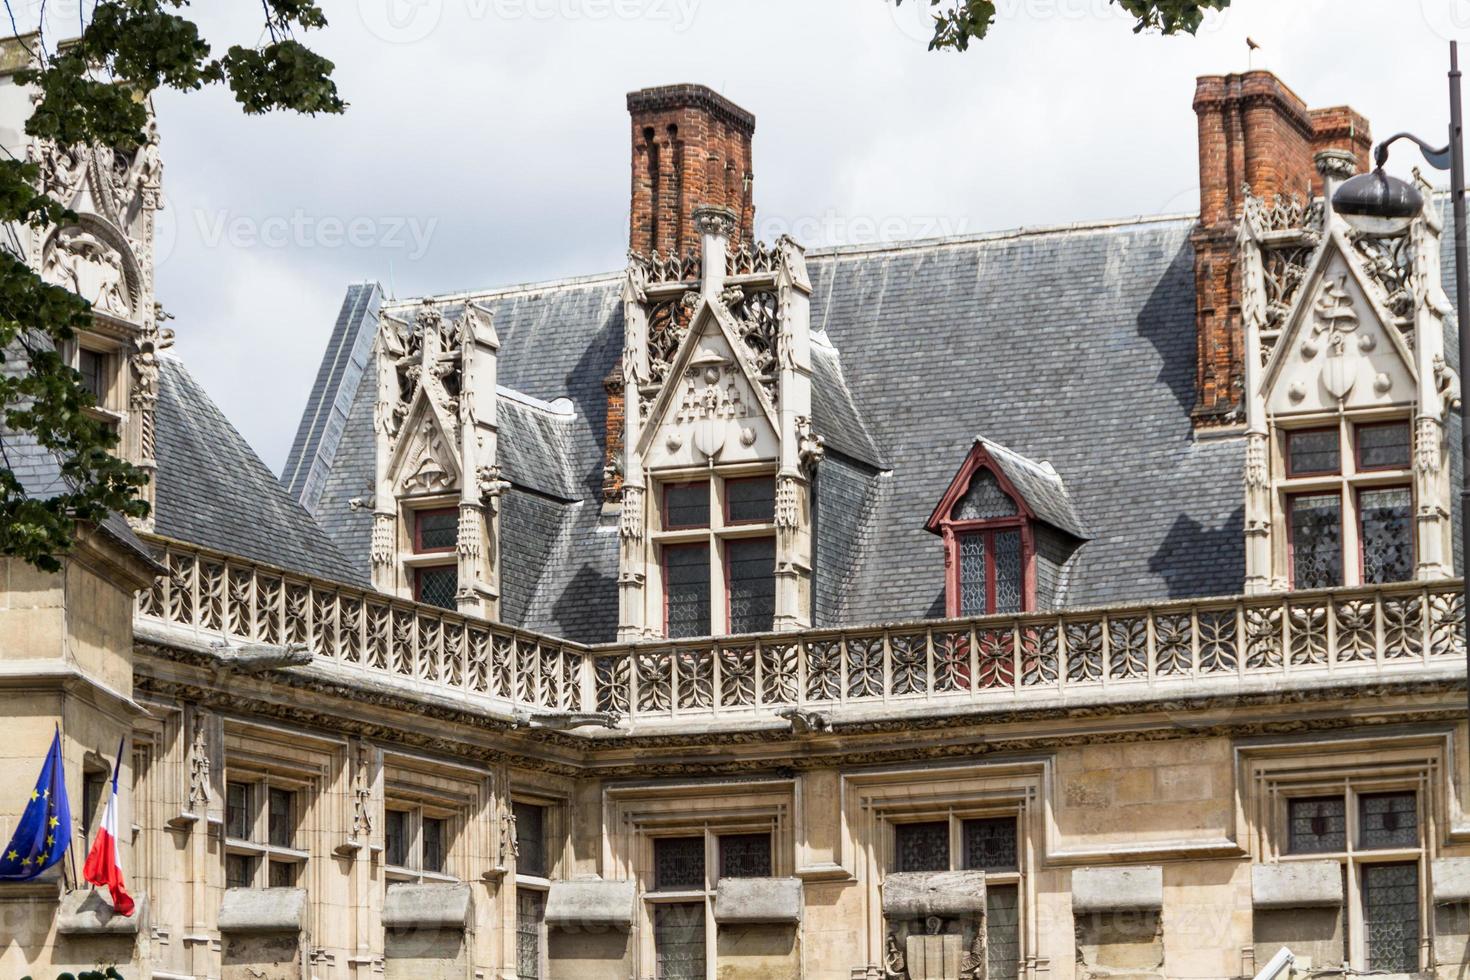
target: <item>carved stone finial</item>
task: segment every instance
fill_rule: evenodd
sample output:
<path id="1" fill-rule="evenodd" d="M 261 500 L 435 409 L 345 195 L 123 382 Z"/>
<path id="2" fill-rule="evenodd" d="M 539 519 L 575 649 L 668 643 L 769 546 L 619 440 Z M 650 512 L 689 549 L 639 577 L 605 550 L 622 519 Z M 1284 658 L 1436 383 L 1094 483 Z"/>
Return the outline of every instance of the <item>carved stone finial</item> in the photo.
<path id="1" fill-rule="evenodd" d="M 1326 183 L 1343 181 L 1355 175 L 1358 171 L 1357 158 L 1349 151 L 1329 148 L 1317 152 L 1314 156 L 1314 163 L 1317 171 Z"/>
<path id="2" fill-rule="evenodd" d="M 693 223 L 696 230 L 703 235 L 715 235 L 729 239 L 734 236 L 738 219 L 734 211 L 728 208 L 709 206 L 698 206 L 693 213 Z"/>

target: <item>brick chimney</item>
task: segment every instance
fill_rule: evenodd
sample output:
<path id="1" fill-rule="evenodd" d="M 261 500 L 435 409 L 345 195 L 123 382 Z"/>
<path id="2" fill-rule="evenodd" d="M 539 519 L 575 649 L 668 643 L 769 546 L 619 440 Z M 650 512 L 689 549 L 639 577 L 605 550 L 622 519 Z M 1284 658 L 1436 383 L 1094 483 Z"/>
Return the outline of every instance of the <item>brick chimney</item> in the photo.
<path id="1" fill-rule="evenodd" d="M 630 249 L 641 253 L 682 254 L 697 247 L 701 238 L 693 223 L 693 210 L 703 205 L 730 208 L 738 217 L 731 245 L 750 241 L 754 218 L 752 191 L 752 144 L 755 116 L 704 86 L 689 84 L 644 89 L 627 95 L 632 133 L 632 187 L 630 217 Z"/>
<path id="2" fill-rule="evenodd" d="M 1347 106 L 1309 110 L 1304 102 L 1270 71 L 1253 71 L 1243 74 L 1199 77 L 1193 104 L 1198 120 L 1199 150 L 1200 220 L 1192 236 L 1195 255 L 1198 350 L 1195 419 L 1196 426 L 1226 425 L 1240 420 L 1243 380 L 1243 334 L 1240 316 L 1240 284 L 1234 256 L 1237 225 L 1243 206 L 1243 184 L 1270 207 L 1278 197 L 1296 196 L 1306 203 L 1323 188 L 1313 159 L 1317 151 L 1330 149 L 1352 152 L 1360 170 L 1367 169 L 1371 138 L 1367 120 Z"/>

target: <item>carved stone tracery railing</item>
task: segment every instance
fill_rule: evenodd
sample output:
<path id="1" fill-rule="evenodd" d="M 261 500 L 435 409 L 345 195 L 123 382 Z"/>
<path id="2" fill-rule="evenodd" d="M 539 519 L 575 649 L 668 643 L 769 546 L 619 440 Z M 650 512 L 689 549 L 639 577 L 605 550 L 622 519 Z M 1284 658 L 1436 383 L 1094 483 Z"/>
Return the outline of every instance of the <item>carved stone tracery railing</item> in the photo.
<path id="1" fill-rule="evenodd" d="M 1108 691 L 1171 698 L 1218 689 L 1218 681 L 1407 673 L 1431 663 L 1464 659 L 1464 613 L 1459 582 L 1412 583 L 1237 598 L 1190 600 L 1046 613 L 688 641 L 589 646 L 492 624 L 440 609 L 171 543 L 159 555 L 168 572 L 139 598 L 139 616 L 232 643 L 303 644 L 318 658 L 543 711 L 609 711 L 637 720 L 772 719 L 794 706 L 820 711 L 844 706 L 991 705 L 1022 698 Z"/>

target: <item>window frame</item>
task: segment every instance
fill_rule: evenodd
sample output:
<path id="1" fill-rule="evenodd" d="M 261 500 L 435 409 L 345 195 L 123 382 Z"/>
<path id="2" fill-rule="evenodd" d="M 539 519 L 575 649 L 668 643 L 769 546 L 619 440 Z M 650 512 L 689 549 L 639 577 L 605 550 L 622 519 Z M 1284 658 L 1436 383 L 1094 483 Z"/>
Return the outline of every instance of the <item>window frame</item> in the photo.
<path id="1" fill-rule="evenodd" d="M 458 531 L 459 510 L 457 506 L 441 506 L 417 508 L 411 511 L 412 531 L 412 552 L 417 555 L 434 555 L 455 553 L 458 544 L 454 542 L 447 546 L 431 548 L 425 547 L 420 522 L 423 517 L 433 516 L 452 515 L 455 519 L 456 539 Z"/>
<path id="2" fill-rule="evenodd" d="M 957 474 L 927 525 L 928 529 L 939 534 L 943 542 L 945 558 L 945 615 L 949 618 L 969 618 L 994 615 L 1016 615 L 1036 611 L 1037 599 L 1035 530 L 1035 516 L 1024 499 L 986 452 L 977 445 Z M 1019 528 L 1021 553 L 1021 594 L 1020 609 L 1013 613 L 996 613 L 994 532 Z M 960 548 L 963 537 L 978 533 L 986 534 L 986 611 L 981 614 L 962 612 L 962 576 Z M 1016 515 L 976 520 L 960 520 L 953 515 L 980 470 L 987 471 L 1016 506 Z"/>
<path id="3" fill-rule="evenodd" d="M 283 887 L 271 884 L 272 865 L 290 865 L 293 869 L 293 884 L 285 887 L 303 888 L 310 857 L 309 849 L 299 847 L 309 807 L 306 796 L 312 792 L 312 781 L 297 776 L 250 769 L 233 771 L 227 766 L 225 777 L 225 819 L 221 834 L 223 842 L 222 857 L 225 866 L 227 887 L 247 887 L 252 888 Z M 271 843 L 270 824 L 270 803 L 272 790 L 290 793 L 291 846 Z M 228 809 L 230 789 L 234 784 L 247 787 L 247 838 L 232 836 Z M 229 886 L 228 869 L 231 857 L 250 861 L 249 885 Z"/>
<path id="4" fill-rule="evenodd" d="M 1342 451 L 1342 433 L 1339 425 L 1315 425 L 1285 430 L 1283 450 L 1284 465 L 1283 470 L 1288 478 L 1314 478 L 1340 476 L 1344 471 L 1343 464 L 1345 457 Z M 1338 466 L 1332 469 L 1296 471 L 1293 467 L 1291 445 L 1294 438 L 1298 436 L 1328 433 L 1336 434 L 1338 443 Z M 1353 449 L 1357 449 L 1355 440 Z"/>
<path id="5" fill-rule="evenodd" d="M 458 564 L 444 563 L 431 565 L 417 565 L 411 568 L 413 600 L 417 602 L 453 611 L 457 608 L 457 603 L 447 606 L 441 606 L 424 598 L 424 584 L 423 579 L 425 575 L 441 572 L 448 570 L 455 573 L 456 581 L 456 593 L 458 589 Z"/>
<path id="6" fill-rule="evenodd" d="M 1407 773 L 1326 773 L 1315 779 L 1310 776 L 1279 786 L 1270 831 L 1270 844 L 1277 863 L 1334 861 L 1344 868 L 1344 918 L 1346 967 L 1354 971 L 1367 971 L 1366 910 L 1364 904 L 1363 867 L 1370 865 L 1414 863 L 1417 867 L 1418 919 L 1418 961 L 1411 973 L 1426 969 L 1426 942 L 1432 942 L 1432 903 L 1428 894 L 1427 870 L 1433 853 L 1430 840 L 1431 804 L 1423 778 Z M 1417 844 L 1412 847 L 1365 848 L 1361 842 L 1361 802 L 1363 797 L 1386 794 L 1413 794 L 1415 798 Z M 1344 803 L 1344 849 L 1294 852 L 1290 850 L 1290 804 L 1295 800 L 1341 798 Z"/>
<path id="7" fill-rule="evenodd" d="M 1411 419 L 1388 419 L 1388 420 L 1360 422 L 1352 425 L 1351 438 L 1354 470 L 1358 473 L 1404 472 L 1412 469 L 1414 460 L 1414 427 Z M 1389 427 L 1403 428 L 1409 435 L 1407 463 L 1402 467 L 1386 466 L 1365 466 L 1362 461 L 1361 448 L 1361 433 L 1366 429 L 1383 429 Z"/>
<path id="8" fill-rule="evenodd" d="M 1272 451 L 1276 458 L 1277 472 L 1284 474 L 1275 484 L 1275 516 L 1280 532 L 1276 554 L 1283 570 L 1279 580 L 1289 590 L 1298 590 L 1292 527 L 1294 502 L 1300 497 L 1336 494 L 1338 498 L 1342 555 L 1340 587 L 1365 586 L 1366 557 L 1363 551 L 1361 493 L 1366 490 L 1409 489 L 1411 567 L 1407 581 L 1413 580 L 1418 558 L 1417 530 L 1413 517 L 1417 504 L 1413 467 L 1415 435 L 1412 420 L 1400 414 L 1384 415 L 1341 412 L 1331 417 L 1325 425 L 1323 419 L 1293 420 L 1294 425 L 1278 425 Z M 1408 426 L 1410 442 L 1408 465 L 1402 468 L 1360 468 L 1359 432 L 1364 429 L 1391 426 Z M 1290 471 L 1290 441 L 1296 433 L 1337 431 L 1339 442 L 1339 468 L 1335 471 L 1305 474 Z"/>
<path id="9" fill-rule="evenodd" d="M 730 635 L 730 607 L 731 597 L 728 546 L 730 542 L 747 539 L 777 539 L 774 497 L 772 519 L 762 521 L 729 521 L 728 486 L 738 481 L 770 480 L 775 494 L 777 474 L 768 467 L 753 468 L 741 466 L 726 470 L 711 468 L 698 474 L 674 473 L 658 475 L 658 491 L 650 495 L 657 501 L 650 537 L 657 559 L 653 564 L 658 576 L 657 590 L 661 604 L 660 632 L 667 639 L 691 639 L 695 637 L 670 637 L 668 555 L 671 548 L 700 545 L 705 549 L 709 563 L 709 612 L 708 633 L 699 635 L 718 636 Z M 668 492 L 672 487 L 704 484 L 709 494 L 709 523 L 695 526 L 668 524 Z M 773 604 L 771 628 L 754 631 L 760 634 L 774 629 L 776 611 Z M 777 585 L 773 562 L 772 577 L 773 591 Z"/>
<path id="10" fill-rule="evenodd" d="M 404 795 L 392 795 L 384 799 L 384 845 L 382 853 L 382 868 L 385 884 L 405 882 L 414 883 L 434 882 L 456 883 L 462 880 L 453 870 L 455 863 L 454 847 L 463 823 L 461 816 L 455 808 L 442 802 Z M 408 840 L 406 848 L 407 863 L 402 865 L 388 864 L 387 831 L 387 815 L 390 811 L 408 814 Z M 424 824 L 428 819 L 441 820 L 444 825 L 444 835 L 442 841 L 441 870 L 433 871 L 426 868 L 424 860 Z"/>

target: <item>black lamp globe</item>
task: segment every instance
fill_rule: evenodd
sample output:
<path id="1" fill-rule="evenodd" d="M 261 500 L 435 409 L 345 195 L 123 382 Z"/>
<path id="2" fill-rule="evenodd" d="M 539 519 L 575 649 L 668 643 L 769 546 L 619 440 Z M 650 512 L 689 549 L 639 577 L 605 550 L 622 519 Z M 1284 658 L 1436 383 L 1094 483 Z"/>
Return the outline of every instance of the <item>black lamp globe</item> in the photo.
<path id="1" fill-rule="evenodd" d="M 1332 210 L 1341 216 L 1356 230 L 1364 234 L 1376 237 L 1396 235 L 1406 230 L 1413 219 L 1420 214 L 1423 206 L 1423 195 L 1411 184 L 1387 174 L 1380 168 L 1367 173 L 1357 175 L 1343 182 L 1332 196 Z"/>

